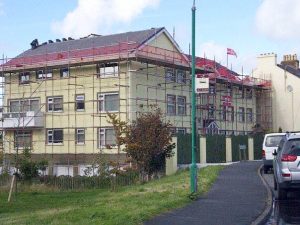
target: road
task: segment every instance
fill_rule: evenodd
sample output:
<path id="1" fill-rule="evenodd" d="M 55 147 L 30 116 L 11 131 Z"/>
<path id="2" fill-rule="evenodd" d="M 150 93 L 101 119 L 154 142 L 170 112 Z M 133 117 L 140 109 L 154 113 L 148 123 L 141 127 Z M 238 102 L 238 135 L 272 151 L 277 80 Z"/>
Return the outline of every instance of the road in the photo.
<path id="1" fill-rule="evenodd" d="M 269 220 L 266 225 L 275 225 L 279 224 L 281 225 L 296 224 L 300 225 L 300 192 L 293 192 L 288 194 L 288 199 L 283 201 L 278 201 L 273 198 L 273 205 L 272 214 Z M 268 174 L 263 174 L 263 176 L 271 188 L 271 189 L 274 193 L 273 173 L 269 172 Z"/>

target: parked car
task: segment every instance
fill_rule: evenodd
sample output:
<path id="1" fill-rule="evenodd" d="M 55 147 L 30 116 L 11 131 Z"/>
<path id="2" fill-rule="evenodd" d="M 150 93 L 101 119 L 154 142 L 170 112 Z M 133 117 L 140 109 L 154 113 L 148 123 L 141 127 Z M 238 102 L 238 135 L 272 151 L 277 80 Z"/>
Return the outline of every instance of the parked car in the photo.
<path id="1" fill-rule="evenodd" d="M 273 161 L 274 157 L 272 153 L 273 153 L 274 150 L 277 150 L 280 140 L 285 136 L 285 133 L 270 133 L 265 135 L 262 148 L 263 148 L 262 153 L 263 162 L 264 166 L 264 173 L 267 173 L 269 169 L 273 167 Z"/>
<path id="2" fill-rule="evenodd" d="M 275 156 L 273 161 L 274 175 L 274 179 L 275 199 L 286 199 L 288 191 L 294 190 L 296 189 L 300 190 L 300 133 L 287 133 L 282 139 L 279 144 L 278 149 L 274 151 L 273 155 Z"/>

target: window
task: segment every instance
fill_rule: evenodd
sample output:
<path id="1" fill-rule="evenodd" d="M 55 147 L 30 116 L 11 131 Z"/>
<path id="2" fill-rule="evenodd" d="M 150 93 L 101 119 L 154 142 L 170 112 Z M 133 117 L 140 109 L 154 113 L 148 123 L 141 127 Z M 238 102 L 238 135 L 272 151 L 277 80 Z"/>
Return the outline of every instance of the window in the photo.
<path id="1" fill-rule="evenodd" d="M 185 71 L 181 70 L 177 70 L 177 82 L 183 84 L 187 83 L 186 82 L 186 75 Z"/>
<path id="2" fill-rule="evenodd" d="M 252 99 L 252 89 L 248 88 L 246 90 L 246 98 L 248 99 Z"/>
<path id="3" fill-rule="evenodd" d="M 30 81 L 30 72 L 22 72 L 20 73 L 19 74 L 19 83 L 22 84 L 28 84 Z"/>
<path id="4" fill-rule="evenodd" d="M 227 94 L 230 96 L 232 96 L 232 84 L 227 84 Z"/>
<path id="5" fill-rule="evenodd" d="M 177 99 L 178 115 L 186 115 L 186 97 L 182 96 L 178 96 Z"/>
<path id="6" fill-rule="evenodd" d="M 211 120 L 212 119 L 215 117 L 215 109 L 214 104 L 209 104 L 208 107 L 208 116 Z"/>
<path id="7" fill-rule="evenodd" d="M 52 70 L 48 69 L 49 70 L 42 70 L 44 69 L 36 71 L 36 78 L 39 79 L 47 79 L 52 78 Z"/>
<path id="8" fill-rule="evenodd" d="M 169 130 L 169 131 L 173 137 L 174 136 L 176 135 L 176 128 L 174 127 L 170 127 Z"/>
<path id="9" fill-rule="evenodd" d="M 40 104 L 38 99 L 23 99 L 21 100 L 10 100 L 9 103 L 9 108 L 10 112 L 21 112 L 34 111 L 36 112 L 40 110 Z"/>
<path id="10" fill-rule="evenodd" d="M 119 111 L 119 94 L 117 93 L 100 93 L 102 94 L 98 94 L 98 111 L 101 112 L 110 112 Z"/>
<path id="11" fill-rule="evenodd" d="M 63 97 L 61 96 L 59 97 L 48 97 L 47 100 L 47 106 L 48 112 L 59 112 L 63 111 Z"/>
<path id="12" fill-rule="evenodd" d="M 227 106 L 227 116 L 226 117 L 228 121 L 234 121 L 234 107 L 232 106 Z"/>
<path id="13" fill-rule="evenodd" d="M 85 129 L 81 128 L 77 128 L 79 129 L 76 129 L 76 135 L 75 140 L 76 138 L 76 144 L 84 144 L 85 142 Z"/>
<path id="14" fill-rule="evenodd" d="M 118 64 L 114 63 L 112 64 L 102 64 L 97 66 L 97 77 L 107 77 L 118 76 L 119 74 L 119 68 Z"/>
<path id="15" fill-rule="evenodd" d="M 62 144 L 63 142 L 63 129 L 48 129 L 47 132 L 47 143 L 50 144 Z"/>
<path id="16" fill-rule="evenodd" d="M 239 122 L 245 122 L 245 111 L 244 107 L 239 107 Z"/>
<path id="17" fill-rule="evenodd" d="M 166 82 L 176 82 L 176 77 L 175 73 L 173 69 L 166 69 L 165 72 L 165 76 Z"/>
<path id="18" fill-rule="evenodd" d="M 253 121 L 253 117 L 252 108 L 247 108 L 246 110 L 247 118 L 246 118 L 248 123 L 252 123 Z"/>
<path id="19" fill-rule="evenodd" d="M 14 134 L 14 147 L 17 148 L 31 148 L 32 144 L 32 132 L 30 131 L 15 131 Z"/>
<path id="20" fill-rule="evenodd" d="M 223 106 L 222 104 L 221 109 L 221 120 L 227 121 L 226 120 L 226 106 Z"/>
<path id="21" fill-rule="evenodd" d="M 167 114 L 170 115 L 176 115 L 176 96 L 174 95 L 167 95 Z"/>
<path id="22" fill-rule="evenodd" d="M 209 84 L 209 94 L 215 94 L 216 92 L 215 84 Z"/>
<path id="23" fill-rule="evenodd" d="M 65 78 L 70 76 L 70 73 L 69 68 L 65 67 L 66 68 L 61 68 L 60 71 L 60 76 L 61 78 Z"/>
<path id="24" fill-rule="evenodd" d="M 85 98 L 84 94 L 78 94 L 77 96 L 76 94 L 76 98 L 75 107 L 76 111 L 84 111 L 85 109 Z"/>
<path id="25" fill-rule="evenodd" d="M 180 134 L 186 134 L 186 128 L 177 128 L 177 133 Z"/>
<path id="26" fill-rule="evenodd" d="M 114 146 L 116 145 L 116 141 L 115 132 L 113 128 L 99 128 L 99 147 Z"/>

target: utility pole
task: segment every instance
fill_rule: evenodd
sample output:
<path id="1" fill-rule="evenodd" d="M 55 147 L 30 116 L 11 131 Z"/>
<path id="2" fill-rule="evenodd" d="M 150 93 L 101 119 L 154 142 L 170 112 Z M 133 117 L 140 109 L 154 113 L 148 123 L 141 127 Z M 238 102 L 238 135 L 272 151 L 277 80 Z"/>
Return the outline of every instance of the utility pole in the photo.
<path id="1" fill-rule="evenodd" d="M 191 148 L 192 154 L 192 162 L 190 170 L 191 170 L 190 177 L 191 181 L 191 185 L 190 190 L 191 188 L 191 193 L 193 193 L 197 192 L 197 170 L 195 152 L 196 154 L 196 117 L 195 119 L 196 113 L 196 101 L 195 84 L 195 15 L 196 11 L 195 0 L 193 1 L 192 12 L 192 103 L 192 110 L 191 114 L 192 118 L 191 117 L 192 133 L 192 150 Z"/>

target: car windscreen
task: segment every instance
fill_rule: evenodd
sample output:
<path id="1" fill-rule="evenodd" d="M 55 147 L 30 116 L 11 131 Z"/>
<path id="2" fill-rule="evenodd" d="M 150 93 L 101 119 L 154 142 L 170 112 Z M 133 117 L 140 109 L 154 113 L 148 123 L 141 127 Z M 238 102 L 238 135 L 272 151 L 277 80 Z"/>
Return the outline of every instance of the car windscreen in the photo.
<path id="1" fill-rule="evenodd" d="M 265 143 L 266 147 L 276 147 L 280 144 L 279 143 L 284 135 L 278 135 L 274 136 L 269 136 L 266 138 L 266 142 Z"/>
<path id="2" fill-rule="evenodd" d="M 290 139 L 292 140 L 288 140 L 284 146 L 284 152 L 282 153 L 287 154 L 293 155 L 300 156 L 300 139 Z"/>

